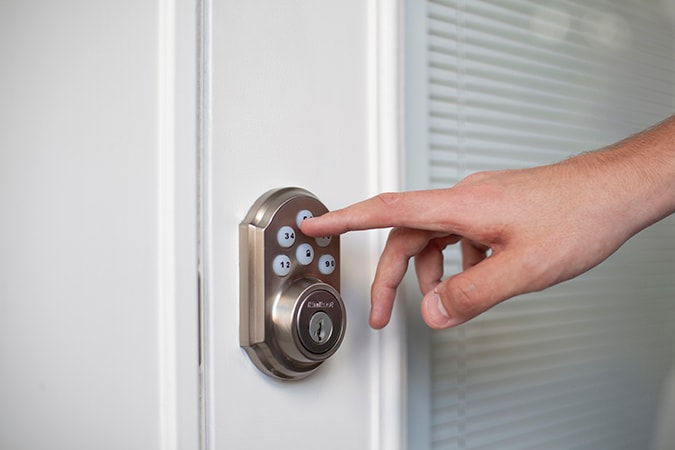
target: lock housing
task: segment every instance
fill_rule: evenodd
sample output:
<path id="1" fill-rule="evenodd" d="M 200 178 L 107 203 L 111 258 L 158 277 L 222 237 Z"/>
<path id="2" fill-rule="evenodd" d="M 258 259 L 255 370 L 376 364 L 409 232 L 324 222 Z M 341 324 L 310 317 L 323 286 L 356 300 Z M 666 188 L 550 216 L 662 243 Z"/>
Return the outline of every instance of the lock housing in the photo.
<path id="1" fill-rule="evenodd" d="M 301 188 L 289 187 L 268 191 L 255 202 L 240 225 L 240 345 L 259 369 L 268 375 L 285 380 L 300 379 L 314 372 L 323 362 L 337 351 L 344 336 L 346 321 L 345 307 L 340 294 L 340 250 L 339 236 L 315 238 L 301 234 L 300 224 L 305 218 L 323 214 L 329 210 L 314 194 Z"/>

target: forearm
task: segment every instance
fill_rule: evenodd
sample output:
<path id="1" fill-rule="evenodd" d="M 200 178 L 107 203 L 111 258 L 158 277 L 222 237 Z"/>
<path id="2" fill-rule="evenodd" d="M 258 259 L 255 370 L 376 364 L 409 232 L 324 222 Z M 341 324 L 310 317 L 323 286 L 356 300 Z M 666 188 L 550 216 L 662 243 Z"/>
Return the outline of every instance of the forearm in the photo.
<path id="1" fill-rule="evenodd" d="M 589 184 L 595 187 L 597 202 L 605 201 L 610 205 L 615 205 L 617 219 L 628 220 L 631 226 L 627 231 L 630 237 L 646 227 L 675 212 L 675 115 L 658 125 L 601 150 L 584 154 L 562 163 L 576 165 L 578 169 L 586 171 L 592 179 Z"/>

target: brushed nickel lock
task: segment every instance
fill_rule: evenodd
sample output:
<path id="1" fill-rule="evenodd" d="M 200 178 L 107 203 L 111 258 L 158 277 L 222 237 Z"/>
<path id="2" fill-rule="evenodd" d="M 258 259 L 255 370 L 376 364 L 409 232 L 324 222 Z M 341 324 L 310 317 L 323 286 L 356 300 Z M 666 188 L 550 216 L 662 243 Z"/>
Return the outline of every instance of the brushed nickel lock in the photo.
<path id="1" fill-rule="evenodd" d="M 340 251 L 339 236 L 314 238 L 302 234 L 299 224 L 305 219 L 329 211 L 312 193 L 300 188 L 290 187 L 272 190 L 262 195 L 253 205 L 240 225 L 240 343 L 258 369 L 271 376 L 286 380 L 300 379 L 312 373 L 328 358 L 336 352 L 344 336 L 346 321 L 345 308 L 339 292 L 340 284 Z"/>

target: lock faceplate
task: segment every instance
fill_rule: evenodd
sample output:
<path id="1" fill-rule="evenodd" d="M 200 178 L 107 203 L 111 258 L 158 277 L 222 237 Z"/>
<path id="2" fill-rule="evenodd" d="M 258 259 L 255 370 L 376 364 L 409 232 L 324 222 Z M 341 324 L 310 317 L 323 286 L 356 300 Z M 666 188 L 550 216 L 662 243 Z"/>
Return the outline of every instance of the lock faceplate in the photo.
<path id="1" fill-rule="evenodd" d="M 300 224 L 305 218 L 323 214 L 329 210 L 312 193 L 300 188 L 281 188 L 264 193 L 254 204 L 240 225 L 240 343 L 256 366 L 265 373 L 274 377 L 287 380 L 303 378 L 318 368 L 320 364 L 337 351 L 343 338 L 346 324 L 345 308 L 339 292 L 340 272 L 339 236 L 318 238 L 306 237 L 300 230 Z"/>

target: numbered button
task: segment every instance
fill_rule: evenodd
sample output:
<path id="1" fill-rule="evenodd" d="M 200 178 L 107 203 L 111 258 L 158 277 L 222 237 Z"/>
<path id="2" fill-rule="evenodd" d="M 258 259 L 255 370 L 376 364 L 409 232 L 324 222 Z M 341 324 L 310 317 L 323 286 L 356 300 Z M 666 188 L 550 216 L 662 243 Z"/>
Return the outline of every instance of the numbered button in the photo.
<path id="1" fill-rule="evenodd" d="M 320 272 L 325 275 L 329 275 L 333 273 L 336 267 L 336 263 L 335 259 L 332 255 L 326 254 L 320 257 L 318 263 L 318 267 Z"/>
<path id="2" fill-rule="evenodd" d="M 301 223 L 306 219 L 311 218 L 313 217 L 313 213 L 311 211 L 304 209 L 306 210 L 303 210 L 299 211 L 296 217 L 296 223 L 299 229 Z"/>
<path id="3" fill-rule="evenodd" d="M 304 243 L 299 245 L 296 252 L 296 258 L 299 263 L 303 265 L 309 265 L 313 261 L 314 257 L 314 250 L 310 244 Z"/>
<path id="4" fill-rule="evenodd" d="M 330 244 L 332 240 L 332 236 L 326 236 L 324 237 L 319 237 L 315 238 L 315 241 L 319 247 L 326 247 Z"/>
<path id="5" fill-rule="evenodd" d="M 276 275 L 284 277 L 290 273 L 292 264 L 291 263 L 291 259 L 286 255 L 279 255 L 274 258 L 273 263 L 273 271 Z"/>
<path id="6" fill-rule="evenodd" d="M 277 233 L 277 240 L 278 244 L 282 247 L 287 248 L 291 247 L 295 242 L 296 234 L 295 236 L 295 231 L 292 227 L 288 226 L 282 226 Z"/>

